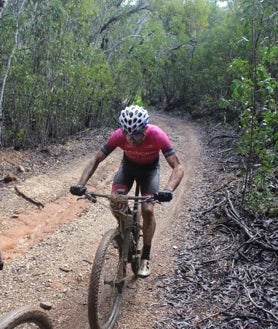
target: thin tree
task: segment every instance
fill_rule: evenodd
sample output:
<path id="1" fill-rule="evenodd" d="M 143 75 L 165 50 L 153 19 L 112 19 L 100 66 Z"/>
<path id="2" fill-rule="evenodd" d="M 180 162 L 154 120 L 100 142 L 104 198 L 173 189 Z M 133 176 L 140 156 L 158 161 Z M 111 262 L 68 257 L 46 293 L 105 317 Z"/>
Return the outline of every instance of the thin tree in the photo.
<path id="1" fill-rule="evenodd" d="M 1 19 L 4 10 L 8 3 L 8 0 L 0 0 L 0 17 Z"/>

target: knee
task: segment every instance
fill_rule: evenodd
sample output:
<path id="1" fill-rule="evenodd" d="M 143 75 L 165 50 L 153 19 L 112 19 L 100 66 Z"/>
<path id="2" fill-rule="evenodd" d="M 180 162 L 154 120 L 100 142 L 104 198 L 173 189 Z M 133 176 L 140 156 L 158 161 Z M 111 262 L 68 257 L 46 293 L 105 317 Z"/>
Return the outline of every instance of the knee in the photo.
<path id="1" fill-rule="evenodd" d="M 142 207 L 142 216 L 144 220 L 150 220 L 148 221 L 154 220 L 154 211 L 153 207 Z"/>

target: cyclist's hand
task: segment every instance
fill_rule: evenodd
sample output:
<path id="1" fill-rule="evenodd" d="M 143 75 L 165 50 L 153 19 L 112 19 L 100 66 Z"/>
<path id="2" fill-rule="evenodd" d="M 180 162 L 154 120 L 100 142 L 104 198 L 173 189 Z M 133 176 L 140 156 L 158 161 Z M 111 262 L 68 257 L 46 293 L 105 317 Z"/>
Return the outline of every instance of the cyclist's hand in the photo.
<path id="1" fill-rule="evenodd" d="M 81 196 L 85 194 L 86 190 L 87 190 L 85 186 L 81 184 L 76 184 L 78 185 L 74 185 L 70 187 L 70 190 L 71 194 L 78 196 Z"/>
<path id="2" fill-rule="evenodd" d="M 169 190 L 168 190 L 164 189 L 166 190 L 159 191 L 154 194 L 154 200 L 156 200 L 162 202 L 167 202 L 171 201 L 173 197 L 173 193 Z"/>

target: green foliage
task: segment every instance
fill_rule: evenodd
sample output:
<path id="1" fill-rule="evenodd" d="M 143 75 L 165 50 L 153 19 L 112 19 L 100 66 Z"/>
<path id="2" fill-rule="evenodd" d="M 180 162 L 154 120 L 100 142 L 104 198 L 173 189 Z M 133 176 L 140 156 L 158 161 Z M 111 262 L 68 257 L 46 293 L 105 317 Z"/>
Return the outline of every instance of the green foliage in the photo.
<path id="1" fill-rule="evenodd" d="M 247 61 L 241 60 L 234 60 L 228 71 L 234 75 L 238 74 L 239 78 L 234 79 L 232 85 L 232 103 L 236 106 L 241 108 L 240 120 L 241 132 L 241 139 L 238 146 L 240 154 L 244 156 L 246 160 L 245 173 L 247 180 L 246 191 L 250 192 L 247 198 L 248 202 L 255 202 L 259 196 L 266 200 L 274 196 L 268 188 L 270 178 L 276 169 L 278 164 L 277 149 L 277 134 L 278 112 L 275 96 L 277 94 L 278 82 L 269 75 L 266 68 L 261 63 L 254 68 Z"/>
<path id="2" fill-rule="evenodd" d="M 222 120 L 232 119 L 242 137 L 237 148 L 244 158 L 244 171 L 247 185 L 242 197 L 254 203 L 261 194 L 265 194 L 265 199 L 270 201 L 273 193 L 269 186 L 269 182 L 277 167 L 277 156 L 278 134 L 277 130 L 278 30 L 277 8 L 272 0 L 245 0 L 229 1 L 227 8 L 218 8 L 217 2 L 209 0 L 164 0 L 140 1 L 82 0 L 78 2 L 71 0 L 31 0 L 15 2 L 10 0 L 0 21 L 0 75 L 1 96 L 0 101 L 0 132 L 3 145 L 31 145 L 60 139 L 77 131 L 91 128 L 96 125 L 114 124 L 119 110 L 124 106 L 131 103 L 147 106 L 151 105 L 168 111 L 178 109 L 200 118 L 206 113 Z"/>
<path id="3" fill-rule="evenodd" d="M 233 51 L 229 54 L 237 55 L 228 65 L 227 76 L 230 87 L 230 93 L 219 103 L 227 111 L 235 111 L 237 115 L 241 137 L 238 147 L 239 152 L 243 157 L 244 162 L 243 171 L 245 179 L 245 184 L 243 194 L 243 201 L 247 202 L 256 208 L 264 211 L 277 201 L 275 194 L 275 189 L 270 188 L 271 180 L 275 180 L 275 173 L 278 164 L 277 153 L 277 124 L 278 120 L 277 109 L 278 84 L 277 79 L 277 20 L 276 9 L 271 1 L 256 1 L 244 0 L 234 2 L 228 17 L 233 18 L 236 34 L 230 42 Z M 239 20 L 232 13 L 237 13 Z M 264 206 L 260 207 L 259 199 Z"/>
<path id="4" fill-rule="evenodd" d="M 69 26 L 66 10 L 71 10 L 71 2 L 67 3 L 67 7 L 63 7 L 60 1 L 49 2 L 45 1 L 39 2 L 31 1 L 21 16 L 21 22 L 18 32 L 20 39 L 13 57 L 12 65 L 9 71 L 4 101 L 4 118 L 6 126 L 4 140 L 6 144 L 16 143 L 20 140 L 21 144 L 29 145 L 34 143 L 44 143 L 49 140 L 61 138 L 78 130 L 105 122 L 109 123 L 111 103 L 111 96 L 115 91 L 115 83 L 109 66 L 102 52 L 98 49 L 92 49 L 88 44 L 88 26 L 84 22 L 84 17 L 76 18 L 76 10 L 73 15 L 75 22 L 79 22 L 78 39 L 76 34 L 75 26 Z M 80 15 L 86 10 L 85 1 L 80 8 Z M 23 125 L 25 133 L 22 137 L 20 125 Z M 88 13 L 84 16 L 88 19 Z M 88 2 L 89 8 L 92 4 Z"/>
<path id="5" fill-rule="evenodd" d="M 274 193 L 272 189 L 264 184 L 262 188 L 263 189 L 257 188 L 258 189 L 254 191 L 254 190 L 246 196 L 246 203 L 250 205 L 253 209 L 256 209 L 256 211 L 262 213 L 266 213 L 270 217 L 277 217 L 278 215 L 277 198 Z M 255 181 L 257 187 L 260 185 L 259 182 Z M 269 181 L 269 184 L 271 184 L 271 181 Z"/>
<path id="6" fill-rule="evenodd" d="M 134 99 L 133 104 L 141 106 L 144 106 L 144 103 L 141 97 L 142 96 L 136 95 Z"/>

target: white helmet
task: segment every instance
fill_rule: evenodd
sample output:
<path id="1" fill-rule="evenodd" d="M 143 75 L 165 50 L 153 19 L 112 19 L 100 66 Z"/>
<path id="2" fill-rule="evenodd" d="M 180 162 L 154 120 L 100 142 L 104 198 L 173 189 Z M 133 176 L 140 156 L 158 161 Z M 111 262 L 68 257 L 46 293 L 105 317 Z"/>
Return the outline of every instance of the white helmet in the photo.
<path id="1" fill-rule="evenodd" d="M 149 122 L 149 116 L 147 111 L 142 107 L 135 105 L 131 105 L 130 107 L 126 107 L 123 111 L 122 109 L 119 119 L 119 123 L 120 127 L 125 133 L 129 134 L 141 132 Z"/>

